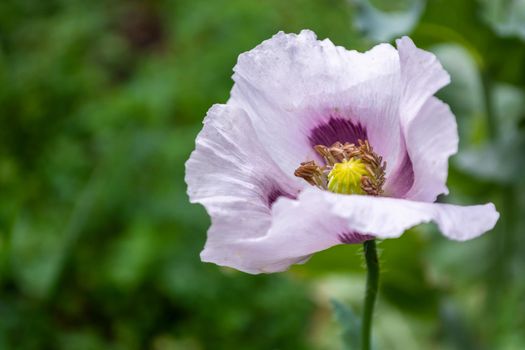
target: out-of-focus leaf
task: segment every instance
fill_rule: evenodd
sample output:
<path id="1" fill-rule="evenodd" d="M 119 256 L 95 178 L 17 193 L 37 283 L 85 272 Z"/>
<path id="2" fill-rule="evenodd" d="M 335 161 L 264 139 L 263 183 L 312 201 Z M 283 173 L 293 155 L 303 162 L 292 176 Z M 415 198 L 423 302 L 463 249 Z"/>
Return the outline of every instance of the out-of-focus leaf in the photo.
<path id="1" fill-rule="evenodd" d="M 334 315 L 336 319 L 340 325 L 342 330 L 341 334 L 344 346 L 346 350 L 356 350 L 359 348 L 360 340 L 360 320 L 359 318 L 350 307 L 332 298 L 331 302 L 333 310 Z"/>
<path id="2" fill-rule="evenodd" d="M 293 266 L 292 271 L 303 275 L 312 276 L 327 274 L 332 274 L 336 272 L 344 273 L 353 272 L 362 272 L 362 247 L 359 245 L 339 245 L 327 250 L 316 253 L 309 259 L 307 263 Z"/>
<path id="3" fill-rule="evenodd" d="M 447 102 L 455 107 L 455 112 L 466 113 L 471 113 L 477 109 L 480 113 L 483 109 L 481 80 L 478 68 L 475 61 L 472 57 L 467 49 L 460 45 L 456 44 L 439 44 L 430 48 L 433 53 L 437 56 L 440 62 L 451 77 L 451 83 L 443 89 L 442 96 Z"/>
<path id="4" fill-rule="evenodd" d="M 417 314 L 407 313 L 405 309 L 393 306 L 386 300 L 382 290 L 378 296 L 377 302 L 374 314 L 372 338 L 372 349 L 402 350 L 411 349 L 425 349 L 432 348 L 429 338 L 417 337 L 416 334 L 427 333 L 431 330 L 433 318 L 424 318 Z M 334 308 L 333 299 L 344 301 L 343 308 L 339 310 L 346 319 L 341 318 L 334 322 L 332 327 L 322 330 L 323 341 L 318 343 L 318 349 L 340 349 L 341 347 L 338 337 L 342 328 L 357 322 L 359 327 L 358 315 L 349 316 L 348 312 L 352 312 L 362 305 L 364 294 L 366 277 L 364 273 L 359 275 L 355 274 L 335 275 L 320 278 L 316 280 L 317 288 L 316 298 L 317 302 L 332 310 L 332 315 L 339 311 Z M 382 271 L 386 271 L 389 267 L 383 264 Z M 348 309 L 345 305 L 352 305 L 352 309 Z M 383 277 L 383 272 L 380 276 L 380 284 Z M 359 334 L 361 328 L 356 328 Z M 406 253 L 411 254 L 408 249 Z"/>
<path id="5" fill-rule="evenodd" d="M 482 255 L 491 244 L 491 239 L 490 235 L 485 235 L 478 239 L 469 241 L 462 244 L 437 237 L 429 243 L 433 246 L 426 254 L 427 259 L 433 263 L 428 266 L 428 273 L 434 282 L 444 290 L 454 286 L 459 290 L 462 288 L 467 288 L 483 278 L 487 271 L 491 259 L 484 259 L 479 261 L 475 264 L 466 264 L 465 261 L 474 261 Z M 436 305 L 436 312 L 440 306 Z"/>
<path id="6" fill-rule="evenodd" d="M 485 129 L 485 113 L 483 101 L 483 94 L 481 77 L 476 62 L 467 49 L 462 46 L 455 44 L 440 44 L 431 48 L 451 77 L 451 83 L 442 90 L 439 94 L 440 98 L 447 102 L 456 116 L 461 137 L 460 147 L 473 143 L 480 142 L 486 133 Z"/>
<path id="7" fill-rule="evenodd" d="M 140 222 L 131 226 L 131 230 L 127 232 L 117 241 L 110 254 L 107 255 L 108 259 L 106 269 L 110 282 L 124 289 L 132 289 L 136 287 L 144 277 L 152 263 L 155 255 L 156 241 L 157 237 L 153 229 L 146 223 Z"/>
<path id="8" fill-rule="evenodd" d="M 34 217 L 30 215 L 21 215 L 18 219 L 12 231 L 10 258 L 12 267 L 15 273 L 16 280 L 25 294 L 34 297 L 41 298 L 46 296 L 52 285 L 55 279 L 60 267 L 62 251 L 64 247 L 63 243 L 64 237 L 62 226 L 63 225 L 59 217 L 52 218 L 52 213 L 48 213 L 43 217 Z"/>
<path id="9" fill-rule="evenodd" d="M 518 126 L 523 118 L 525 109 L 525 94 L 518 88 L 504 84 L 495 84 L 490 96 L 493 100 L 494 115 L 498 133 L 502 138 L 495 141 L 489 140 L 486 105 L 484 101 L 482 78 L 475 61 L 466 49 L 456 44 L 444 44 L 433 46 L 432 50 L 438 57 L 451 76 L 451 84 L 443 89 L 439 96 L 449 103 L 457 118 L 461 138 L 460 151 L 453 159 L 453 163 L 457 168 L 481 179 L 507 183 L 516 179 L 521 176 L 525 165 L 525 158 L 514 156 L 524 151 L 523 133 Z"/>
<path id="10" fill-rule="evenodd" d="M 204 244 L 210 220 L 202 206 L 188 204 L 183 170 L 207 109 L 214 103 L 226 102 L 232 85 L 231 72 L 238 55 L 281 30 L 295 33 L 306 27 L 348 49 L 366 50 L 376 38 L 361 36 L 348 20 L 360 10 L 345 0 L 310 1 L 180 0 L 89 1 L 73 0 L 0 0 L 0 349 L 34 350 L 45 349 L 173 350 L 180 349 L 340 349 L 339 328 L 333 319 L 329 300 L 336 298 L 359 310 L 366 278 L 358 245 L 342 245 L 314 255 L 307 264 L 293 267 L 289 273 L 252 276 L 200 262 L 199 253 Z M 508 246 L 518 253 L 524 249 L 516 234 L 503 245 L 501 231 L 461 244 L 409 233 L 401 239 L 382 242 L 381 288 L 374 320 L 374 344 L 379 350 L 440 349 L 448 345 L 438 334 L 436 299 L 447 289 L 460 298 L 454 305 L 470 327 L 475 327 L 483 349 L 522 349 L 524 320 L 514 312 L 522 307 L 523 282 L 520 278 L 524 259 L 511 261 Z M 479 0 L 426 0 L 416 27 L 410 14 L 415 0 L 358 0 L 380 13 L 367 23 L 371 35 L 401 35 L 409 31 L 419 48 L 452 41 L 464 46 L 477 63 L 470 66 L 458 55 L 449 55 L 447 70 L 453 75 L 452 84 L 441 95 L 459 117 L 462 146 L 482 146 L 488 133 L 481 94 L 476 92 L 477 66 L 486 66 L 496 80 L 523 87 L 525 46 L 518 38 L 504 40 L 479 19 Z M 515 270 L 506 287 L 513 292 L 501 294 L 488 313 L 483 307 L 489 289 L 485 284 L 487 256 L 506 262 L 502 268 Z M 451 171 L 463 181 L 454 183 L 450 193 L 463 193 L 462 203 L 480 203 L 480 193 L 494 194 L 499 187 L 490 182 L 475 181 L 465 172 Z M 505 94 L 502 104 L 506 112 L 498 124 L 502 135 L 518 134 L 516 126 L 523 120 L 507 102 L 514 94 Z M 509 219 L 510 205 L 496 206 Z M 524 203 L 512 210 L 523 213 Z M 520 232 L 524 220 L 513 225 Z M 523 189 L 516 191 L 516 197 L 521 200 Z M 497 96 L 493 108 L 499 109 Z M 47 293 L 54 284 L 56 292 Z"/>
<path id="11" fill-rule="evenodd" d="M 410 1 L 401 9 L 397 9 L 390 11 L 383 10 L 371 3 L 371 0 L 349 0 L 357 5 L 357 13 L 355 19 L 355 25 L 364 35 L 377 42 L 388 41 L 396 37 L 410 33 L 418 22 L 426 4 L 426 0 L 414 0 Z"/>
<path id="12" fill-rule="evenodd" d="M 512 86 L 503 84 L 496 84 L 491 97 L 494 102 L 494 110 L 497 129 L 499 137 L 495 140 L 488 140 L 483 144 L 466 148 L 454 158 L 454 163 L 458 168 L 484 180 L 489 180 L 504 183 L 508 183 L 521 179 L 525 170 L 525 157 L 517 156 L 525 153 L 525 138 L 524 131 L 519 126 L 524 116 L 525 106 L 525 94 L 522 90 Z"/>
<path id="13" fill-rule="evenodd" d="M 428 230 L 432 226 L 422 226 L 415 229 L 410 230 L 398 239 L 392 240 L 387 240 L 380 242 L 379 247 L 381 252 L 380 257 L 380 266 L 381 270 L 380 281 L 380 286 L 382 298 L 387 300 L 406 313 L 410 312 L 422 315 L 432 315 L 437 308 L 438 288 L 432 283 L 425 265 L 425 254 L 432 231 Z"/>
<path id="14" fill-rule="evenodd" d="M 479 0 L 482 10 L 483 19 L 501 36 L 516 36 L 525 41 L 525 0 Z"/>
<path id="15" fill-rule="evenodd" d="M 493 94 L 495 117 L 497 118 L 499 135 L 504 138 L 517 137 L 523 132 L 523 126 L 522 124 L 525 120 L 525 93 L 521 88 L 506 84 L 496 84 Z"/>
<path id="16" fill-rule="evenodd" d="M 442 327 L 442 331 L 444 334 L 446 341 L 455 349 L 478 349 L 480 344 L 475 344 L 476 340 L 472 337 L 464 319 L 459 312 L 459 308 L 450 301 L 445 299 L 441 304 L 440 309 L 440 315 Z"/>
<path id="17" fill-rule="evenodd" d="M 60 349 L 70 349 L 74 348 L 78 350 L 96 350 L 107 349 L 109 346 L 100 336 L 92 330 L 82 330 L 84 331 L 66 332 L 62 333 L 59 338 Z M 119 349 L 119 347 L 113 347 L 111 348 Z"/>
<path id="18" fill-rule="evenodd" d="M 484 180 L 489 180 L 504 183 L 509 183 L 513 181 L 521 179 L 525 170 L 525 157 L 516 155 L 525 154 L 525 139 L 522 135 L 521 137 L 514 137 L 504 138 L 493 143 L 491 142 L 479 147 L 464 150 L 454 158 L 454 163 L 458 168 Z"/>

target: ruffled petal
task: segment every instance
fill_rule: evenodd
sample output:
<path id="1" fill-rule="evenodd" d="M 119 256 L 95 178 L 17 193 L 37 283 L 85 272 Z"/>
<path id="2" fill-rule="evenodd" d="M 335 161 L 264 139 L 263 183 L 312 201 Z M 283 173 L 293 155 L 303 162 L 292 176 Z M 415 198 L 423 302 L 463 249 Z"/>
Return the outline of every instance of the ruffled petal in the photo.
<path id="1" fill-rule="evenodd" d="M 368 234 L 381 238 L 396 238 L 402 235 L 404 231 L 419 224 L 433 222 L 437 225 L 443 235 L 454 240 L 463 241 L 475 238 L 492 229 L 499 218 L 499 214 L 492 203 L 470 206 L 461 206 L 448 204 L 420 202 L 403 199 L 354 195 L 338 195 L 330 192 L 312 191 L 308 189 L 300 196 L 299 201 L 315 201 L 321 205 L 325 205 L 331 208 L 331 213 L 336 217 L 345 219 L 351 230 Z"/>
<path id="2" fill-rule="evenodd" d="M 233 240 L 240 238 L 254 237 L 265 234 L 271 222 L 271 206 L 280 196 L 294 197 L 300 189 L 285 176 L 267 154 L 258 141 L 250 121 L 241 109 L 226 105 L 215 105 L 209 111 L 204 121 L 204 126 L 196 140 L 196 148 L 187 162 L 185 179 L 188 186 L 188 193 L 191 202 L 202 204 L 207 210 L 212 220 L 212 231 Z M 231 222 L 230 226 L 218 231 L 215 227 L 217 223 Z M 209 235 L 209 242 L 217 239 L 213 235 Z"/>
<path id="3" fill-rule="evenodd" d="M 303 262 L 314 253 L 342 243 L 359 243 L 374 236 L 380 238 L 397 238 L 406 230 L 421 223 L 433 222 L 437 224 L 442 233 L 450 239 L 462 241 L 474 238 L 493 228 L 499 216 L 492 204 L 463 207 L 445 204 L 435 204 L 390 198 L 353 195 L 341 195 L 323 191 L 313 188 L 308 188 L 302 192 L 297 200 L 282 198 L 276 202 L 272 210 L 272 223 L 265 235 L 254 238 L 234 240 L 224 240 L 222 245 L 215 247 L 209 246 L 202 256 L 204 260 L 231 267 L 250 273 L 275 272 L 286 270 L 291 264 Z"/>
<path id="4" fill-rule="evenodd" d="M 413 171 L 413 184 L 408 189 L 403 177 L 396 177 L 394 186 L 403 191 L 397 191 L 396 196 L 420 201 L 433 202 L 441 193 L 448 193 L 446 182 L 448 170 L 448 158 L 457 152 L 458 138 L 456 121 L 448 106 L 433 96 L 437 91 L 450 82 L 450 77 L 433 54 L 417 48 L 407 36 L 396 41 L 399 53 L 403 88 L 403 94 L 400 105 L 400 117 L 408 156 L 404 163 L 406 167 L 411 167 Z"/>
<path id="5" fill-rule="evenodd" d="M 336 46 L 329 40 L 318 41 L 312 31 L 302 31 L 299 35 L 279 33 L 247 53 L 240 55 L 233 78 L 235 82 L 232 92 L 231 101 L 246 110 L 262 143 L 279 166 L 290 176 L 301 161 L 310 160 L 315 157 L 312 147 L 319 139 L 326 142 L 345 141 L 354 142 L 358 135 L 352 131 L 363 129 L 372 145 L 391 165 L 397 164 L 403 156 L 404 149 L 398 112 L 401 93 L 399 54 L 390 44 L 380 44 L 364 54 Z M 321 130 L 321 137 L 316 137 L 314 130 Z M 348 135 L 342 135 L 342 130 L 349 130 Z"/>
<path id="6" fill-rule="evenodd" d="M 299 201 L 281 197 L 272 208 L 272 222 L 265 235 L 255 238 L 232 240 L 223 235 L 223 242 L 216 241 L 214 245 L 207 245 L 205 250 L 201 254 L 202 260 L 234 268 L 241 271 L 254 274 L 278 272 L 288 269 L 290 265 L 305 262 L 314 253 L 342 243 L 359 243 L 369 237 L 345 231 L 346 223 L 344 219 L 335 217 L 330 214 L 330 208 L 307 199 Z M 222 230 L 218 226 L 216 230 Z"/>
<path id="7" fill-rule="evenodd" d="M 444 69 L 435 55 L 427 51 L 417 48 L 411 39 L 407 37 L 395 40 L 399 54 L 402 83 L 403 95 L 400 107 L 400 117 L 404 122 L 408 122 L 417 116 L 420 110 L 430 97 L 443 87 L 450 83 L 450 76 Z"/>
<path id="8" fill-rule="evenodd" d="M 204 127 L 196 140 L 196 148 L 187 163 L 186 178 L 190 200 L 204 205 L 211 217 L 212 222 L 205 247 L 201 255 L 202 260 L 252 273 L 275 272 L 287 269 L 291 264 L 304 262 L 314 253 L 340 243 L 358 243 L 371 238 L 398 238 L 405 230 L 421 223 L 435 222 L 445 236 L 460 241 L 474 238 L 493 228 L 499 216 L 493 204 L 465 207 L 443 204 L 432 204 L 438 194 L 448 192 L 445 185 L 448 158 L 457 151 L 457 129 L 454 117 L 447 106 L 432 95 L 450 80 L 434 55 L 416 48 L 409 38 L 397 40 L 399 53 L 389 45 L 380 45 L 363 54 L 337 47 L 328 40 L 318 41 L 312 32 L 304 31 L 297 35 L 280 33 L 251 51 L 240 56 L 235 70 L 232 97 L 227 105 L 215 105 L 208 113 Z M 305 186 L 302 180 L 293 177 L 293 172 L 300 162 L 314 158 L 312 147 L 315 143 L 355 142 L 358 138 L 367 138 L 376 151 L 387 160 L 386 194 L 407 199 L 336 194 Z"/>
<path id="9" fill-rule="evenodd" d="M 405 194 L 403 198 L 429 202 L 434 202 L 439 194 L 448 194 L 446 183 L 448 172 L 448 158 L 457 152 L 459 141 L 456 120 L 448 105 L 432 96 L 423 106 L 416 117 L 404 127 L 405 138 L 414 173 L 414 182 L 409 191 Z"/>

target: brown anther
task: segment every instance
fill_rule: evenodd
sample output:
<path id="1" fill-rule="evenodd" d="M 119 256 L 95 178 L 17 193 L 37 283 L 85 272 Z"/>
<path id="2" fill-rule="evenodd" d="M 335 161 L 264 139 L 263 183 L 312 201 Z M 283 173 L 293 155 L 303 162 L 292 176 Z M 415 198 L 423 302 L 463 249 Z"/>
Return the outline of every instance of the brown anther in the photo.
<path id="1" fill-rule="evenodd" d="M 326 188 L 326 176 L 323 171 L 323 169 L 318 166 L 314 161 L 309 161 L 305 162 L 302 162 L 299 167 L 295 170 L 294 175 L 298 177 L 302 178 L 312 185 L 317 186 L 321 188 Z"/>
<path id="2" fill-rule="evenodd" d="M 324 159 L 328 166 L 332 166 L 336 163 L 342 162 L 350 159 L 354 156 L 358 155 L 359 151 L 357 149 L 354 144 L 347 143 L 343 144 L 338 141 L 329 147 L 322 145 L 316 145 L 314 148 Z"/>
<path id="3" fill-rule="evenodd" d="M 373 180 L 372 180 L 367 176 L 363 176 L 361 179 L 361 189 L 366 193 L 369 195 L 378 196 L 382 193 L 382 190 L 378 189 Z"/>
<path id="4" fill-rule="evenodd" d="M 329 148 L 323 145 L 315 145 L 314 148 L 318 154 L 322 156 L 326 164 L 331 166 L 336 163 L 338 162 L 336 158 L 331 153 Z"/>
<path id="5" fill-rule="evenodd" d="M 346 143 L 345 144 L 343 148 L 347 158 L 350 159 L 358 155 L 359 155 L 359 150 L 354 144 Z"/>
<path id="6" fill-rule="evenodd" d="M 310 184 L 325 189 L 327 188 L 327 176 L 334 164 L 355 158 L 359 159 L 365 164 L 366 169 L 370 176 L 362 176 L 361 181 L 361 188 L 367 195 L 380 196 L 383 192 L 383 186 L 385 182 L 385 177 L 386 163 L 381 156 L 377 155 L 374 151 L 368 140 L 358 140 L 357 144 L 336 142 L 329 147 L 322 145 L 318 145 L 314 146 L 315 151 L 322 157 L 326 165 L 323 167 L 318 166 L 314 161 L 303 162 L 300 167 L 296 169 L 294 175 L 304 179 Z"/>
<path id="7" fill-rule="evenodd" d="M 359 155 L 355 155 L 366 163 L 366 168 L 371 176 L 363 176 L 361 180 L 361 188 L 366 194 L 377 196 L 381 195 L 383 192 L 382 188 L 385 182 L 386 163 L 381 157 L 375 153 L 367 140 L 363 141 L 358 139 L 359 146 L 357 147 Z"/>

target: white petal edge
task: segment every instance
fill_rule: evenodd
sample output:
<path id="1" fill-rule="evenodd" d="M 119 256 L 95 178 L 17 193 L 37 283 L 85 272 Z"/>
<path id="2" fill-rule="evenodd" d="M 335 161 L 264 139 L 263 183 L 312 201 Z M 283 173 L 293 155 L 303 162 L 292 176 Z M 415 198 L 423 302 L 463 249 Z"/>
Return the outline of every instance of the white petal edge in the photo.
<path id="1" fill-rule="evenodd" d="M 318 40 L 312 31 L 304 30 L 299 34 L 287 34 L 280 32 L 251 50 L 240 55 L 233 74 L 234 84 L 231 101 L 246 110 L 261 140 L 271 156 L 286 174 L 292 174 L 299 162 L 312 159 L 315 154 L 308 140 L 313 128 L 328 121 L 331 110 L 354 114 L 358 122 L 372 124 L 368 128 L 377 150 L 385 152 L 384 157 L 392 165 L 396 162 L 403 147 L 397 134 L 401 128 L 397 111 L 401 92 L 399 54 L 390 44 L 380 44 L 363 53 L 336 46 L 329 40 Z"/>
<path id="2" fill-rule="evenodd" d="M 312 254 L 341 243 L 339 236 L 343 233 L 350 232 L 366 233 L 382 239 L 399 237 L 408 229 L 422 223 L 434 222 L 445 236 L 453 240 L 462 241 L 474 238 L 493 228 L 499 217 L 493 204 L 470 206 L 459 206 L 446 204 L 418 202 L 392 198 L 336 194 L 312 188 L 308 188 L 302 192 L 296 201 L 281 197 L 272 208 L 272 224 L 265 235 L 255 238 L 230 241 L 216 247 L 208 246 L 201 256 L 203 260 L 231 267 L 249 273 L 268 273 L 286 270 L 290 265 L 302 262 Z"/>
<path id="3" fill-rule="evenodd" d="M 274 205 L 272 209 L 272 220 L 271 225 L 264 235 L 256 238 L 232 240 L 223 233 L 223 241 L 208 242 L 201 255 L 202 261 L 214 263 L 223 266 L 231 267 L 241 271 L 253 274 L 279 272 L 288 269 L 292 264 L 303 263 L 312 254 L 341 243 L 336 233 L 344 230 L 345 221 L 331 216 L 327 206 L 320 206 L 314 201 L 299 201 L 281 198 Z M 224 227 L 228 227 L 230 223 L 217 222 L 215 227 L 210 228 L 210 236 L 219 236 L 220 232 Z M 322 218 L 327 216 L 328 220 Z M 217 230 L 217 235 L 213 233 Z"/>
<path id="4" fill-rule="evenodd" d="M 417 116 L 420 110 L 429 98 L 442 88 L 450 83 L 450 77 L 438 60 L 436 56 L 430 52 L 417 48 L 411 39 L 405 36 L 395 41 L 399 55 L 403 94 L 400 110 L 400 117 L 406 123 L 410 121 Z"/>
<path id="5" fill-rule="evenodd" d="M 404 37 L 395 41 L 399 52 L 403 89 L 403 95 L 400 105 L 400 117 L 407 150 L 411 161 L 414 173 L 414 182 L 412 188 L 402 197 L 419 201 L 434 202 L 439 195 L 448 193 L 446 182 L 448 171 L 448 158 L 457 152 L 458 144 L 457 124 L 454 116 L 448 106 L 433 96 L 435 93 L 450 82 L 450 76 L 444 69 L 434 54 L 417 48 L 409 37 Z"/>
<path id="6" fill-rule="evenodd" d="M 301 189 L 294 186 L 273 162 L 258 141 L 250 121 L 242 109 L 226 105 L 215 105 L 208 111 L 203 127 L 196 140 L 196 147 L 186 164 L 186 173 L 185 180 L 188 186 L 188 194 L 191 202 L 203 204 L 211 218 L 213 226 L 216 222 L 231 222 L 230 227 L 225 227 L 221 235 L 226 235 L 232 240 L 242 237 L 255 237 L 265 233 L 271 222 L 270 207 L 268 201 L 269 192 L 277 188 L 293 196 Z M 209 236 L 207 240 L 213 240 L 217 238 Z"/>
<path id="7" fill-rule="evenodd" d="M 304 200 L 314 200 L 330 206 L 333 214 L 338 217 L 345 218 L 349 227 L 356 231 L 370 234 L 382 239 L 391 238 L 398 238 L 405 231 L 419 224 L 432 222 L 436 224 L 443 235 L 451 240 L 464 241 L 475 238 L 492 229 L 499 218 L 499 214 L 492 203 L 469 206 L 462 206 L 450 204 L 421 202 L 403 199 L 354 195 L 348 196 L 337 195 L 330 192 L 316 193 L 309 190 L 304 192 Z"/>
<path id="8" fill-rule="evenodd" d="M 448 175 L 448 165 L 449 157 L 457 153 L 459 140 L 456 120 L 448 105 L 436 98 L 431 96 L 422 107 L 417 116 L 409 123 L 403 126 L 407 150 L 411 160 L 414 173 L 414 182 L 410 190 L 403 197 L 408 199 L 429 202 L 434 202 L 439 194 L 448 194 L 446 183 Z"/>

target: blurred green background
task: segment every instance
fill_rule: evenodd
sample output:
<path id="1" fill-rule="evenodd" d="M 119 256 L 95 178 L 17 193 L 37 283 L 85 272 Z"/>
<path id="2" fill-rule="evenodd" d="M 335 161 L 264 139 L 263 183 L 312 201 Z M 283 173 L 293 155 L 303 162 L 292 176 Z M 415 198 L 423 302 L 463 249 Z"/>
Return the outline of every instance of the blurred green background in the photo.
<path id="1" fill-rule="evenodd" d="M 373 339 L 379 349 L 525 349 L 525 187 L 524 174 L 525 152 L 525 1 L 483 0 L 374 1 L 370 0 L 265 0 L 160 0 L 156 1 L 4 0 L 0 1 L 0 349 L 150 349 L 154 350 L 245 349 L 345 349 L 353 342 L 352 312 L 359 313 L 365 280 L 359 246 L 340 246 L 315 255 L 305 266 L 295 266 L 287 273 L 251 276 L 198 261 L 209 220 L 201 206 L 188 204 L 183 170 L 208 107 L 227 100 L 232 83 L 230 77 L 238 55 L 280 31 L 297 32 L 306 27 L 346 48 L 362 50 L 409 33 L 418 46 L 435 52 L 452 76 L 452 84 L 439 93 L 457 115 L 461 138 L 459 154 L 451 159 L 449 182 L 451 195 L 441 200 L 470 205 L 493 200 L 502 215 L 494 232 L 464 244 L 445 240 L 432 225 L 418 227 L 396 240 L 381 242 L 382 281 Z"/>

